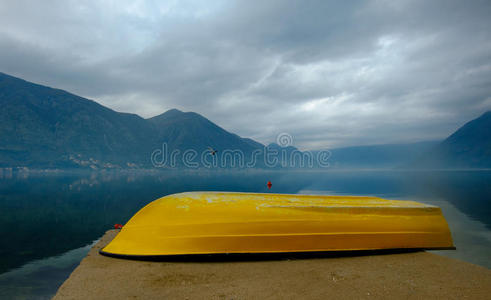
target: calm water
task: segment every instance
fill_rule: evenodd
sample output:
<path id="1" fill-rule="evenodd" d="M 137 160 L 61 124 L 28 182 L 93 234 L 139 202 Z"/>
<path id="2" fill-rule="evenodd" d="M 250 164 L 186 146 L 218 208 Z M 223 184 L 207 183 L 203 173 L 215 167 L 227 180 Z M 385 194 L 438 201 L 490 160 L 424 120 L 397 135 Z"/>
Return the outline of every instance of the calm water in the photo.
<path id="1" fill-rule="evenodd" d="M 94 242 L 116 223 L 124 223 L 138 210 L 151 201 L 168 194 L 186 191 L 210 190 L 229 191 L 268 192 L 266 183 L 269 179 L 273 184 L 271 192 L 287 193 L 373 195 L 395 199 L 410 199 L 440 206 L 449 223 L 458 251 L 437 251 L 442 254 L 491 268 L 491 171 L 398 172 L 390 171 L 329 171 L 320 172 L 286 172 L 282 171 L 268 172 L 257 171 L 245 172 L 162 172 L 153 174 L 105 173 L 79 174 L 54 174 L 47 176 L 15 174 L 0 179 L 0 298 L 13 299 L 49 299 L 86 254 Z"/>

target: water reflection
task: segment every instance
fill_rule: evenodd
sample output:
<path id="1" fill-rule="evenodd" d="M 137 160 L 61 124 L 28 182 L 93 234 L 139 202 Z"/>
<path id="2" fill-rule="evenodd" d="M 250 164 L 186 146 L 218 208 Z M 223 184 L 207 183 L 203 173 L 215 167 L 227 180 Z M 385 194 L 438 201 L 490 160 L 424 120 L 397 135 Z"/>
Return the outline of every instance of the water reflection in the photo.
<path id="1" fill-rule="evenodd" d="M 56 174 L 49 176 L 31 176 L 27 178 L 13 178 L 1 181 L 0 208 L 0 239 L 2 243 L 0 250 L 0 273 L 21 265 L 32 260 L 58 255 L 72 249 L 81 247 L 99 237 L 116 223 L 124 223 L 139 209 L 151 201 L 168 194 L 186 191 L 209 190 L 266 192 L 267 188 L 265 184 L 267 178 L 276 178 L 282 175 L 261 172 L 249 173 L 218 173 L 214 172 L 202 173 L 187 173 L 165 172 L 156 174 L 150 173 L 133 174 L 99 173 L 88 174 L 84 176 L 80 174 Z M 295 184 L 291 184 L 283 189 L 288 192 L 296 192 Z"/>
<path id="2" fill-rule="evenodd" d="M 82 258 L 86 256 L 88 252 L 94 243 L 87 245 L 87 246 L 71 250 L 59 256 L 51 257 L 32 261 L 20 267 L 7 272 L 0 275 L 0 299 L 49 299 L 52 295 L 56 293 L 58 286 L 67 278 L 67 274 L 71 273 L 77 266 Z"/>
<path id="3" fill-rule="evenodd" d="M 256 171 L 198 172 L 150 172 L 128 173 L 115 172 L 38 174 L 22 172 L 3 172 L 0 181 L 0 274 L 32 262 L 63 255 L 73 249 L 83 249 L 116 223 L 125 223 L 135 212 L 148 203 L 160 197 L 176 192 L 204 190 L 259 192 L 373 195 L 395 199 L 408 199 L 430 203 L 441 206 L 452 230 L 457 249 L 455 257 L 490 267 L 491 191 L 491 171 L 470 172 L 336 171 L 329 170 L 305 172 Z M 15 273 L 10 272 L 9 279 L 0 276 L 0 291 L 8 287 L 15 297 L 15 282 L 24 287 L 26 281 L 15 281 Z M 40 269 L 60 277 L 53 281 L 52 292 L 71 271 L 70 266 L 55 272 L 45 266 Z M 76 252 L 69 257 L 78 262 L 85 254 Z M 274 184 L 269 191 L 266 184 L 269 180 Z M 49 260 L 55 265 L 60 264 L 55 260 Z M 30 274 L 42 274 L 36 271 Z M 37 281 L 32 277 L 31 282 Z"/>

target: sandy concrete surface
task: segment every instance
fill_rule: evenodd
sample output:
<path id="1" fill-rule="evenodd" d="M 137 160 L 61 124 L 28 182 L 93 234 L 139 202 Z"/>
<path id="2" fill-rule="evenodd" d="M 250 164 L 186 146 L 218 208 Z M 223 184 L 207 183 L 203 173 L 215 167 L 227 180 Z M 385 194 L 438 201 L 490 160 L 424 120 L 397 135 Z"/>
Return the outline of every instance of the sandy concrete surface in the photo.
<path id="1" fill-rule="evenodd" d="M 423 299 L 491 299 L 491 270 L 468 263 L 425 252 L 399 253 L 355 256 L 284 259 L 277 260 L 205 261 L 190 262 L 186 261 L 155 262 L 127 260 L 102 256 L 97 252 L 115 236 L 117 230 L 109 230 L 93 248 L 59 289 L 54 299 L 225 299 Z"/>

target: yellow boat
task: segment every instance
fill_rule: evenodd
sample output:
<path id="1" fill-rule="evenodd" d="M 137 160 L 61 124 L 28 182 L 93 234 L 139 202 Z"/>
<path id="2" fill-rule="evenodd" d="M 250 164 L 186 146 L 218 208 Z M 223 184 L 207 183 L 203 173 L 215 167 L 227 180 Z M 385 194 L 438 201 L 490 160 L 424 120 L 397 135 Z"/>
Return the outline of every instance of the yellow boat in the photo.
<path id="1" fill-rule="evenodd" d="M 101 250 L 102 254 L 116 256 L 151 256 L 197 254 L 303 252 L 413 248 L 426 249 L 455 249 L 448 226 L 439 207 L 411 201 L 387 200 L 375 197 L 299 195 L 221 192 L 190 192 L 170 195 L 151 202 L 133 216 L 110 243 Z"/>

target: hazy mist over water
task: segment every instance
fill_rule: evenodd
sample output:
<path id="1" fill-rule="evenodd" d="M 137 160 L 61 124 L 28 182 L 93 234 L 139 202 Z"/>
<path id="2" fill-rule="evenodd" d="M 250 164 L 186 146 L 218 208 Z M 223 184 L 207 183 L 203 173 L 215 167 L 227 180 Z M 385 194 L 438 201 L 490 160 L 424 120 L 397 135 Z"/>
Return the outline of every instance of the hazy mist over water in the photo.
<path id="1" fill-rule="evenodd" d="M 248 171 L 218 171 L 198 172 L 194 171 L 142 172 L 57 173 L 49 175 L 38 175 L 15 173 L 10 177 L 0 179 L 0 282 L 0 298 L 50 298 L 86 254 L 92 244 L 116 223 L 125 223 L 131 216 L 148 203 L 158 198 L 169 194 L 188 191 L 241 191 L 245 192 L 358 195 L 373 195 L 391 199 L 414 200 L 440 206 L 450 226 L 457 251 L 439 251 L 438 253 L 485 266 L 491 268 L 491 171 L 326 171 L 270 171 L 252 170 Z M 273 185 L 270 191 L 266 184 L 269 180 Z"/>

